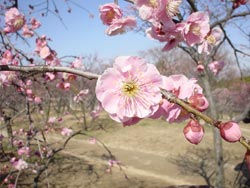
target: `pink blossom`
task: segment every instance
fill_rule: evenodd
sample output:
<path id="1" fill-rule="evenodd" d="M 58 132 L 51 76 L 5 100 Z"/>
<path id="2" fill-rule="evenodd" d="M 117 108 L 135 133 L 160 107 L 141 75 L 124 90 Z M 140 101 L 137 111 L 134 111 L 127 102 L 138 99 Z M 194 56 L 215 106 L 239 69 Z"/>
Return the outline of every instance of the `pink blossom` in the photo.
<path id="1" fill-rule="evenodd" d="M 139 12 L 139 16 L 144 20 L 151 21 L 149 22 L 157 21 L 166 23 L 165 22 L 165 21 L 171 19 L 171 17 L 175 16 L 179 11 L 179 5 L 181 4 L 181 0 L 139 0 L 135 0 L 134 2 Z"/>
<path id="2" fill-rule="evenodd" d="M 199 43 L 203 42 L 205 38 L 210 30 L 209 21 L 209 17 L 207 13 L 203 12 L 194 12 L 188 17 L 186 21 L 178 24 L 178 30 L 180 30 L 181 31 L 186 42 L 189 46 L 192 46 Z"/>
<path id="3" fill-rule="evenodd" d="M 83 101 L 83 97 L 86 97 L 88 95 L 89 91 L 89 89 L 83 89 L 85 90 L 81 90 L 73 99 L 76 103 L 80 103 L 78 102 Z"/>
<path id="4" fill-rule="evenodd" d="M 236 122 L 230 121 L 229 122 L 221 123 L 219 126 L 221 137 L 225 140 L 229 142 L 235 142 L 239 141 L 242 135 L 239 125 Z"/>
<path id="5" fill-rule="evenodd" d="M 158 6 L 156 7 L 156 11 L 155 18 L 153 18 L 157 21 L 163 22 L 164 24 L 169 21 L 167 20 L 172 20 L 172 17 L 176 16 L 179 12 L 179 7 L 182 1 L 183 0 L 157 0 L 158 2 Z"/>
<path id="6" fill-rule="evenodd" d="M 160 6 L 165 9 L 162 9 L 164 10 L 161 10 L 166 12 L 168 16 L 172 17 L 177 15 L 179 12 L 179 7 L 182 2 L 182 0 L 162 0 L 165 1 L 164 4 L 165 6 L 167 8 L 164 8 L 164 6 Z"/>
<path id="7" fill-rule="evenodd" d="M 17 153 L 19 154 L 17 155 L 25 156 L 29 157 L 30 155 L 31 149 L 28 147 L 23 147 L 19 149 L 18 149 Z"/>
<path id="8" fill-rule="evenodd" d="M 112 68 L 107 69 L 98 79 L 96 86 L 96 95 L 98 99 L 101 103 L 103 108 L 110 114 L 111 118 L 115 119 L 116 121 L 124 123 L 134 118 L 137 119 L 148 117 L 152 115 L 159 107 L 159 103 L 162 98 L 160 88 L 162 79 L 159 72 L 153 64 L 149 64 L 143 59 L 138 57 L 132 56 L 123 56 L 116 58 L 115 63 Z"/>
<path id="9" fill-rule="evenodd" d="M 8 188 L 16 188 L 15 184 L 10 183 L 9 185 L 8 183 Z"/>
<path id="10" fill-rule="evenodd" d="M 244 5 L 248 2 L 250 1 L 246 0 L 233 0 L 233 4 L 232 8 L 235 9 L 239 7 L 240 5 Z"/>
<path id="11" fill-rule="evenodd" d="M 51 81 L 55 79 L 56 75 L 53 73 L 47 73 L 49 72 L 45 73 L 45 78 L 46 80 L 50 80 Z"/>
<path id="12" fill-rule="evenodd" d="M 28 95 L 32 95 L 33 94 L 32 89 L 26 89 L 26 94 Z"/>
<path id="13" fill-rule="evenodd" d="M 99 7 L 100 17 L 103 23 L 103 24 L 107 25 L 111 25 L 112 23 L 115 19 L 118 19 L 122 18 L 123 15 L 121 10 L 119 6 L 117 4 L 113 3 L 107 3 L 109 4 L 105 4 Z"/>
<path id="14" fill-rule="evenodd" d="M 0 63 L 1 64 L 3 65 L 10 64 L 13 59 L 13 55 L 11 51 L 9 50 L 5 50 L 2 56 Z"/>
<path id="15" fill-rule="evenodd" d="M 97 110 L 93 110 L 90 112 L 90 117 L 91 115 L 92 119 L 97 119 L 99 116 L 100 115 L 98 111 Z"/>
<path id="16" fill-rule="evenodd" d="M 161 41 L 159 42 L 163 42 L 171 40 L 174 37 L 172 36 L 176 36 L 179 31 L 175 30 L 175 24 L 171 21 L 167 22 L 167 23 L 165 22 L 164 24 L 159 22 L 153 22 L 151 28 L 147 29 L 146 32 L 148 36 L 149 37 Z"/>
<path id="17" fill-rule="evenodd" d="M 98 103 L 97 107 L 93 110 L 90 112 L 90 117 L 91 115 L 92 119 L 97 119 L 99 117 L 100 113 L 103 109 L 100 103 Z"/>
<path id="18" fill-rule="evenodd" d="M 42 36 L 36 39 L 36 47 L 35 52 L 39 54 L 41 49 L 42 48 L 46 46 L 47 46 L 47 39 L 45 35 Z"/>
<path id="19" fill-rule="evenodd" d="M 199 72 L 203 72 L 205 68 L 204 65 L 200 64 L 196 67 L 196 70 Z"/>
<path id="20" fill-rule="evenodd" d="M 108 162 L 109 167 L 114 167 L 112 166 L 117 165 L 121 163 L 119 161 L 110 159 Z"/>
<path id="21" fill-rule="evenodd" d="M 70 89 L 70 83 L 66 82 L 59 82 L 61 83 L 57 83 L 56 86 L 56 87 L 64 90 L 67 91 Z"/>
<path id="22" fill-rule="evenodd" d="M 39 104 L 41 104 L 42 101 L 40 97 L 39 96 L 35 96 L 34 99 L 34 103 Z"/>
<path id="23" fill-rule="evenodd" d="M 96 138 L 92 137 L 90 138 L 89 138 L 88 142 L 91 144 L 96 144 L 97 142 Z"/>
<path id="24" fill-rule="evenodd" d="M 22 159 L 18 159 L 18 161 L 16 158 L 12 158 L 11 161 L 11 163 L 16 170 L 23 170 L 28 168 L 28 163 Z"/>
<path id="25" fill-rule="evenodd" d="M 25 22 L 25 18 L 23 14 L 21 14 L 17 8 L 10 8 L 7 12 L 6 10 L 5 17 L 5 25 L 4 32 L 9 33 L 17 32 L 19 30 L 23 27 L 26 21 Z"/>
<path id="26" fill-rule="evenodd" d="M 209 62 L 208 67 L 212 72 L 216 77 L 223 68 L 225 64 L 223 61 L 214 61 L 210 63 Z"/>
<path id="27" fill-rule="evenodd" d="M 25 84 L 27 85 L 25 86 L 31 86 L 32 84 L 32 80 L 27 80 Z"/>
<path id="28" fill-rule="evenodd" d="M 82 62 L 82 58 L 81 57 L 76 59 L 71 63 L 71 68 L 82 68 L 83 70 L 84 67 Z"/>
<path id="29" fill-rule="evenodd" d="M 24 146 L 24 142 L 21 140 L 15 140 L 14 139 L 13 144 L 18 147 L 23 147 Z M 13 130 L 13 132 L 14 132 L 14 131 Z"/>
<path id="30" fill-rule="evenodd" d="M 154 8 L 151 6 L 143 5 L 139 7 L 138 6 L 139 15 L 142 20 L 147 20 L 147 21 L 151 20 L 154 16 Z"/>
<path id="31" fill-rule="evenodd" d="M 63 118 L 61 117 L 50 117 L 48 121 L 49 124 L 59 123 L 62 122 Z"/>
<path id="32" fill-rule="evenodd" d="M 180 99 L 187 100 L 193 95 L 198 93 L 202 94 L 202 89 L 196 82 L 198 81 L 195 79 L 189 79 L 185 76 L 183 75 L 172 75 L 168 77 L 162 76 L 163 80 L 163 83 L 161 87 L 163 89 L 170 92 Z M 166 99 L 163 99 L 158 110 L 152 117 L 153 118 L 157 118 L 161 116 L 163 116 L 167 121 L 171 123 L 174 122 L 178 122 L 178 121 L 187 119 L 189 117 L 189 113 L 185 111 L 179 106 L 173 103 L 168 102 Z"/>
<path id="33" fill-rule="evenodd" d="M 56 123 L 57 118 L 55 117 L 50 117 L 48 121 L 48 123 L 52 124 L 55 123 Z"/>
<path id="34" fill-rule="evenodd" d="M 53 50 L 49 48 L 47 44 L 47 40 L 46 36 L 42 36 L 36 39 L 36 46 L 35 51 L 39 56 L 45 60 L 48 65 L 51 65 L 56 66 L 60 65 L 60 61 L 57 57 L 57 53 Z"/>
<path id="35" fill-rule="evenodd" d="M 164 22 L 164 24 L 163 24 L 160 22 L 153 22 L 151 28 L 147 29 L 146 32 L 148 37 L 158 40 L 161 42 L 166 42 L 168 43 L 164 46 L 162 50 L 164 51 L 168 51 L 172 49 L 178 45 L 178 44 L 184 40 L 182 35 L 172 20 L 167 21 L 169 22 Z"/>
<path id="36" fill-rule="evenodd" d="M 204 129 L 199 123 L 197 120 L 190 120 L 186 126 L 184 127 L 183 132 L 185 137 L 190 143 L 195 144 L 199 144 L 203 137 L 204 133 Z"/>
<path id="37" fill-rule="evenodd" d="M 222 32 L 220 28 L 213 28 L 212 31 L 210 31 L 204 39 L 202 43 L 198 46 L 198 52 L 200 53 L 204 52 L 208 55 L 214 46 L 218 45 L 218 44 L 220 41 L 222 37 Z"/>
<path id="38" fill-rule="evenodd" d="M 188 100 L 189 104 L 196 109 L 202 112 L 206 110 L 209 106 L 209 105 L 208 101 L 204 95 L 199 93 L 195 93 L 195 94 L 191 96 Z"/>
<path id="39" fill-rule="evenodd" d="M 23 31 L 22 35 L 25 37 L 33 37 L 34 36 L 34 32 L 28 25 L 24 25 L 22 29 L 23 29 Z"/>
<path id="40" fill-rule="evenodd" d="M 67 73 L 62 73 L 62 77 L 64 81 L 71 81 L 76 80 L 77 76 L 75 74 Z"/>
<path id="41" fill-rule="evenodd" d="M 41 24 L 37 19 L 33 18 L 30 20 L 30 23 L 32 27 L 33 31 L 35 29 L 38 29 L 41 25 Z"/>
<path id="42" fill-rule="evenodd" d="M 45 46 L 41 48 L 40 47 L 39 56 L 44 59 L 48 58 L 51 54 L 51 51 L 48 46 Z"/>
<path id="43" fill-rule="evenodd" d="M 131 17 L 129 16 L 127 17 L 113 20 L 112 24 L 107 28 L 106 33 L 107 35 L 111 36 L 124 33 L 125 32 L 132 29 L 136 26 L 136 21 L 134 17 Z"/>
<path id="44" fill-rule="evenodd" d="M 61 134 L 64 136 L 69 136 L 73 134 L 73 130 L 65 127 L 63 129 L 62 127 Z"/>

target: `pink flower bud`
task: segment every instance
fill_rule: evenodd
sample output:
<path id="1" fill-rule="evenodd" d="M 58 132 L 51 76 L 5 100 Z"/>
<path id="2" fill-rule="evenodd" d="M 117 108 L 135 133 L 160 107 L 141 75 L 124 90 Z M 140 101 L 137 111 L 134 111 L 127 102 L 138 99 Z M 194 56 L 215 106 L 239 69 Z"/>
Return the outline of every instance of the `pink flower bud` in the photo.
<path id="1" fill-rule="evenodd" d="M 199 144 L 202 139 L 204 134 L 204 130 L 202 126 L 200 125 L 198 121 L 194 120 L 190 120 L 188 124 L 184 127 L 183 132 L 185 137 L 190 143 L 195 144 Z"/>
<path id="2" fill-rule="evenodd" d="M 208 108 L 209 104 L 205 96 L 202 94 L 196 93 L 198 94 L 195 94 L 189 98 L 189 102 L 191 106 L 198 110 L 202 112 L 206 110 Z"/>
<path id="3" fill-rule="evenodd" d="M 34 98 L 34 102 L 37 104 L 41 104 L 42 101 L 40 97 L 39 96 L 35 96 Z"/>
<path id="4" fill-rule="evenodd" d="M 221 136 L 223 139 L 229 142 L 235 142 L 239 141 L 242 135 L 241 131 L 238 124 L 236 122 L 230 121 L 229 122 L 221 123 L 219 127 Z"/>
<path id="5" fill-rule="evenodd" d="M 198 72 L 203 72 L 205 68 L 204 69 L 204 65 L 201 65 L 201 64 L 197 66 L 196 69 Z"/>
<path id="6" fill-rule="evenodd" d="M 32 95 L 32 90 L 30 89 L 26 89 L 26 94 L 28 95 Z"/>

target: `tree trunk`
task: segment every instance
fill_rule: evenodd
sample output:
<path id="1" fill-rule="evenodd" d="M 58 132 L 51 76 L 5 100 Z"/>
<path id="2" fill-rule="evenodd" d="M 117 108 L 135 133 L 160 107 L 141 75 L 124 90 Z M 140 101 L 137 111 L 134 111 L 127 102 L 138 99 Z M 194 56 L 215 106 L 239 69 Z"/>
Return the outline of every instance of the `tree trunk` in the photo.
<path id="1" fill-rule="evenodd" d="M 214 145 L 215 159 L 216 165 L 215 169 L 216 171 L 215 188 L 223 188 L 225 187 L 224 172 L 224 165 L 223 156 L 222 141 L 220 135 L 220 133 L 218 129 L 214 127 L 213 129 L 214 141 Z M 218 116 L 215 104 L 214 105 L 214 100 L 212 95 L 211 88 L 208 76 L 205 72 L 204 76 L 201 77 L 203 82 L 206 95 L 207 98 L 209 102 L 209 111 L 211 115 L 214 119 L 218 119 Z"/>

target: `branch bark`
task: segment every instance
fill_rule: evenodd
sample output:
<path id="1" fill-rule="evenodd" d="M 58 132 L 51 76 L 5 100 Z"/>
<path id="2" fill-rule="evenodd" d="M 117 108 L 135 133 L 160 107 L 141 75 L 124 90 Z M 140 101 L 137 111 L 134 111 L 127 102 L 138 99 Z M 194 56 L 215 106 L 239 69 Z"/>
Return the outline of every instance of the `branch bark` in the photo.
<path id="1" fill-rule="evenodd" d="M 89 72 L 85 72 L 81 70 L 74 69 L 66 67 L 50 66 L 44 65 L 46 66 L 23 66 L 5 65 L 0 65 L 0 71 L 16 71 L 24 73 L 35 73 L 40 74 L 38 73 L 53 72 L 60 72 L 71 73 L 91 80 L 93 79 L 97 79 L 99 75 Z"/>

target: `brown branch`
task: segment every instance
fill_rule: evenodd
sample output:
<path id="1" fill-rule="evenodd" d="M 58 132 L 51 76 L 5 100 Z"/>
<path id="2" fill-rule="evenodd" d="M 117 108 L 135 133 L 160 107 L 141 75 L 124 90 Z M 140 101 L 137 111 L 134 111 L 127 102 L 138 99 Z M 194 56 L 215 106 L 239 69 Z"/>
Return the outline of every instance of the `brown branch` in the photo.
<path id="1" fill-rule="evenodd" d="M 134 0 L 124 0 L 124 1 L 134 4 Z"/>
<path id="2" fill-rule="evenodd" d="M 93 73 L 87 72 L 83 72 L 85 71 L 70 68 L 66 67 L 50 66 L 45 65 L 43 66 L 23 66 L 5 65 L 0 65 L 0 72 L 3 71 L 16 71 L 26 73 L 37 73 L 54 72 L 63 72 L 75 74 L 91 80 L 94 79 L 96 79 L 100 76 L 98 75 Z"/>
<path id="3" fill-rule="evenodd" d="M 224 18 L 219 20 L 215 22 L 210 25 L 211 28 L 215 28 L 214 27 L 224 23 L 230 20 L 235 18 L 249 16 L 250 14 L 250 12 L 241 12 L 243 13 L 235 14 L 233 15 L 229 14 Z"/>
<path id="4" fill-rule="evenodd" d="M 243 74 L 241 70 L 240 63 L 238 58 L 238 54 L 236 53 L 242 53 L 240 54 L 246 55 L 243 51 L 239 50 L 235 47 L 233 43 L 227 35 L 226 31 L 225 30 L 221 24 L 219 24 L 220 27 L 223 32 L 225 39 L 226 39 L 233 50 L 234 52 L 234 57 L 235 55 L 237 65 L 240 72 L 240 77 L 243 78 Z"/>
<path id="5" fill-rule="evenodd" d="M 162 89 L 161 91 L 164 97 L 165 98 L 170 102 L 177 104 L 190 113 L 191 113 L 199 117 L 208 123 L 216 127 L 218 127 L 218 125 L 222 122 L 218 121 L 217 121 L 210 117 L 195 109 L 189 105 L 189 104 L 182 100 L 174 96 L 172 93 L 168 92 L 167 91 Z"/>
<path id="6" fill-rule="evenodd" d="M 187 0 L 188 3 L 193 11 L 193 12 L 197 12 L 198 10 L 195 4 L 194 0 Z"/>
<path id="7" fill-rule="evenodd" d="M 219 128 L 221 121 L 215 120 L 211 117 L 202 113 L 199 111 L 195 109 L 188 104 L 184 101 L 176 97 L 171 93 L 166 91 L 167 90 L 162 90 L 163 97 L 164 97 L 169 101 L 173 103 L 177 104 L 187 111 L 188 112 L 193 114 L 198 117 L 199 117 L 211 125 L 215 127 Z M 246 140 L 244 136 L 242 136 L 239 142 L 248 150 L 250 150 L 250 145 L 247 140 Z"/>

